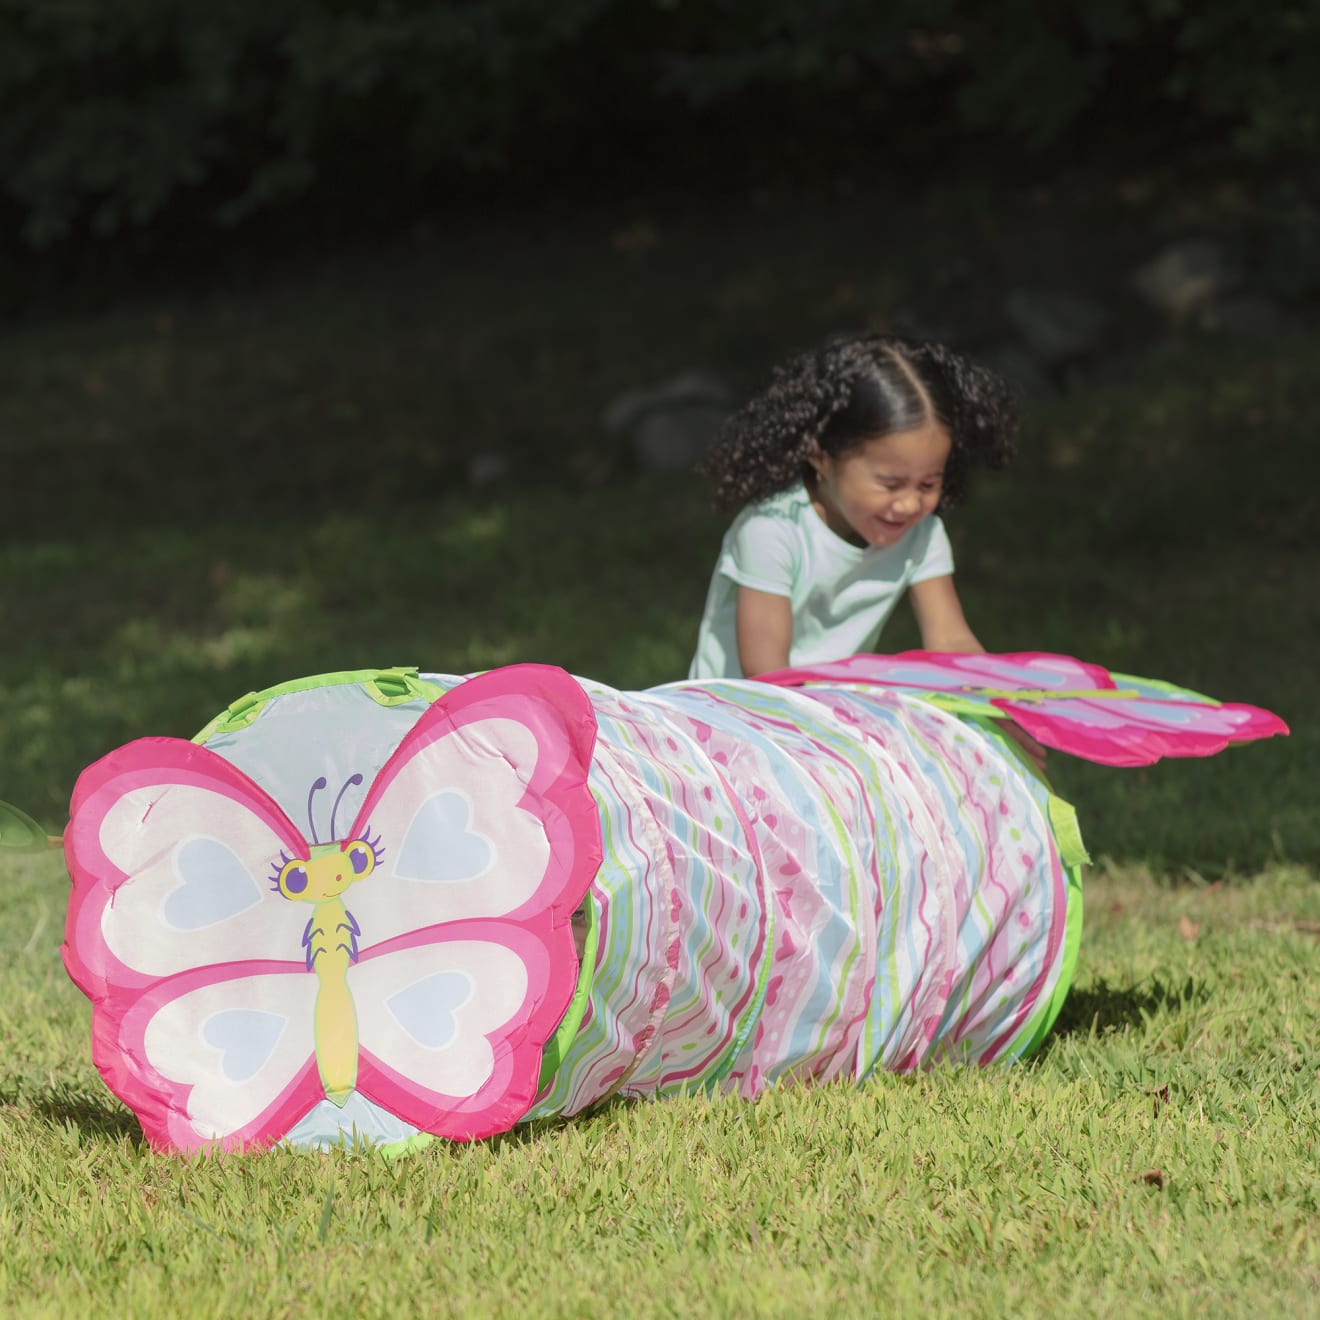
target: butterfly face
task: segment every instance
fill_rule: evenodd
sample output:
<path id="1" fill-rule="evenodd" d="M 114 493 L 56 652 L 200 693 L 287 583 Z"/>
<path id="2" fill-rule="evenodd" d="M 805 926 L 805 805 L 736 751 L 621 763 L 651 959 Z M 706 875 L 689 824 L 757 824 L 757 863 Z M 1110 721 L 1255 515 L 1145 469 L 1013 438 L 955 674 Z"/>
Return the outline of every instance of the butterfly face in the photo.
<path id="1" fill-rule="evenodd" d="M 288 900 L 314 904 L 341 897 L 353 882 L 367 878 L 376 868 L 378 859 L 379 837 L 373 842 L 365 838 L 348 840 L 341 843 L 311 846 L 308 857 L 290 857 L 282 851 L 279 865 L 272 870 L 272 888 Z"/>
<path id="2" fill-rule="evenodd" d="M 135 1109 L 154 1145 L 176 1149 L 261 1147 L 283 1139 L 313 1109 L 353 1093 L 418 1131 L 467 1140 L 506 1129 L 526 1113 L 538 1088 L 542 1049 L 563 1016 L 579 977 L 570 920 L 601 864 L 601 821 L 587 782 L 595 736 L 595 716 L 582 688 L 565 673 L 542 666 L 516 666 L 471 679 L 425 709 L 366 787 L 355 818 L 336 843 L 309 842 L 257 781 L 217 752 L 173 739 L 144 739 L 113 752 L 83 773 L 74 795 L 66 852 L 73 881 L 63 956 L 71 975 L 93 1002 L 93 1057 L 111 1089 Z"/>

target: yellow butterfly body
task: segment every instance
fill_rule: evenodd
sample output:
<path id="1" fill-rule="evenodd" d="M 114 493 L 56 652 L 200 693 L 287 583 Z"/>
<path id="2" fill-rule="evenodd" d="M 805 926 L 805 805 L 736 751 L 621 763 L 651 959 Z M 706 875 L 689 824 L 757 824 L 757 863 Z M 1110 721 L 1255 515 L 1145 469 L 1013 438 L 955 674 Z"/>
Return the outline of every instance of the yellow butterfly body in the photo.
<path id="1" fill-rule="evenodd" d="M 287 859 L 275 878 L 280 894 L 293 901 L 315 904 L 303 938 L 308 968 L 317 974 L 318 988 L 314 1019 L 315 1047 L 319 1073 L 327 1098 L 342 1108 L 356 1085 L 358 1054 L 358 1032 L 356 1012 L 346 974 L 356 960 L 358 927 L 341 898 L 351 884 L 366 877 L 375 869 L 376 855 L 372 845 L 361 839 L 332 844 L 313 845 L 310 857 Z"/>

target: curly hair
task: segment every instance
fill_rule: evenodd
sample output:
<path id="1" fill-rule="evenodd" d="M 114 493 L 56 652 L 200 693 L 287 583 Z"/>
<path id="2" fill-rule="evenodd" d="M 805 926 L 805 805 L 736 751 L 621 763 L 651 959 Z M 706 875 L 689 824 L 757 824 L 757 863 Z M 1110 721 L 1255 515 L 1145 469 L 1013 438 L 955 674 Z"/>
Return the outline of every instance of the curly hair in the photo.
<path id="1" fill-rule="evenodd" d="M 971 471 L 977 467 L 1003 468 L 1013 454 L 1019 415 L 1012 390 L 1001 377 L 942 344 L 879 334 L 870 334 L 834 340 L 822 348 L 795 356 L 774 371 L 770 385 L 725 422 L 700 469 L 714 480 L 716 505 L 729 510 L 782 491 L 810 474 L 807 458 L 814 446 L 836 458 L 863 446 L 868 440 L 937 421 L 949 431 L 951 442 L 938 508 L 950 508 L 964 496 Z"/>

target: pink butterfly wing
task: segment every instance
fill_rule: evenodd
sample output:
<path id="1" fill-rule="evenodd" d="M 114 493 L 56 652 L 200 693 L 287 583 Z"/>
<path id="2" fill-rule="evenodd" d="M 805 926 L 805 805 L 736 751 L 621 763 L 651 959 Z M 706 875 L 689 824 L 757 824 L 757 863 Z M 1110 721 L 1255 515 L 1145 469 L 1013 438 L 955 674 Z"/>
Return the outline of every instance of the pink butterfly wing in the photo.
<path id="1" fill-rule="evenodd" d="M 1210 756 L 1231 744 L 1289 732 L 1285 723 L 1267 710 L 1238 703 L 1222 703 L 1172 686 L 1108 673 L 1103 667 L 1054 653 L 963 654 L 910 651 L 890 656 L 861 654 L 836 662 L 776 671 L 761 680 L 788 687 L 810 683 L 870 683 L 903 690 L 956 695 L 962 705 L 1003 712 L 1044 745 L 1102 764 L 1117 766 L 1149 765 L 1164 757 Z"/>
<path id="2" fill-rule="evenodd" d="M 156 1146 L 192 1149 L 218 1142 L 229 1147 L 272 1141 L 307 1108 L 315 1074 L 310 1026 L 300 1022 L 271 1040 L 261 1085 L 240 1096 L 237 1108 L 211 1102 L 199 1127 L 190 1097 L 197 1086 L 216 1097 L 215 1081 L 231 1053 L 222 1035 L 225 1022 L 250 1024 L 254 1013 L 273 1023 L 274 1014 L 243 1003 L 252 977 L 262 975 L 305 995 L 306 967 L 298 955 L 305 914 L 270 892 L 265 873 L 282 850 L 306 856 L 306 844 L 274 800 L 232 765 L 207 749 L 176 739 L 148 738 L 115 750 L 83 772 L 75 788 L 64 848 L 72 882 L 63 955 L 68 974 L 91 999 L 93 1060 L 112 1091 L 137 1112 L 148 1137 Z"/>
<path id="3" fill-rule="evenodd" d="M 302 962 L 247 961 L 231 963 L 222 969 L 204 968 L 159 982 L 128 1003 L 111 1039 L 104 1043 L 122 1067 L 132 1069 L 131 1082 L 117 1093 L 136 1110 L 145 1134 L 156 1148 L 191 1151 L 213 1148 L 232 1150 L 258 1149 L 276 1144 L 324 1094 L 314 1053 L 313 1009 L 318 986 Z"/>
<path id="4" fill-rule="evenodd" d="M 418 1128 L 451 1138 L 473 1138 L 505 1130 L 532 1104 L 539 1078 L 542 1050 L 569 1004 L 579 978 L 570 921 L 596 875 L 602 855 L 599 813 L 587 784 L 596 733 L 595 713 L 582 689 L 566 672 L 547 666 L 519 665 L 471 678 L 435 703 L 408 733 L 375 779 L 355 822 L 354 835 L 378 837 L 386 854 L 382 867 L 347 896 L 362 925 L 365 953 L 349 975 L 363 1028 L 358 1090 Z M 451 1001 L 465 981 L 471 993 L 458 1008 Z"/>
<path id="5" fill-rule="evenodd" d="M 348 837 L 379 836 L 385 854 L 383 871 L 352 887 L 344 898 L 355 914 L 368 912 L 372 927 L 363 937 L 370 944 L 440 921 L 521 917 L 550 910 L 556 928 L 567 923 L 591 883 L 601 859 L 600 816 L 587 784 L 596 732 L 594 709 L 580 686 L 561 669 L 519 664 L 471 678 L 435 702 L 406 734 L 371 784 Z"/>
<path id="6" fill-rule="evenodd" d="M 570 936 L 567 950 L 547 921 L 521 925 L 502 920 L 494 922 L 469 921 L 400 938 L 383 950 L 369 950 L 349 973 L 362 1034 L 357 1091 L 422 1131 L 457 1140 L 477 1139 L 508 1129 L 529 1110 L 537 1091 L 542 1050 L 567 1005 L 557 971 L 575 966 Z M 405 996 L 413 1003 L 411 1020 L 396 1007 Z"/>
<path id="7" fill-rule="evenodd" d="M 1101 764 L 1122 767 L 1149 765 L 1164 757 L 1208 757 L 1231 745 L 1289 732 L 1287 724 L 1269 711 L 1239 703 L 1146 698 L 1119 686 L 1113 698 L 1091 699 L 1082 696 L 1026 703 L 998 697 L 992 703 L 1043 744 Z"/>

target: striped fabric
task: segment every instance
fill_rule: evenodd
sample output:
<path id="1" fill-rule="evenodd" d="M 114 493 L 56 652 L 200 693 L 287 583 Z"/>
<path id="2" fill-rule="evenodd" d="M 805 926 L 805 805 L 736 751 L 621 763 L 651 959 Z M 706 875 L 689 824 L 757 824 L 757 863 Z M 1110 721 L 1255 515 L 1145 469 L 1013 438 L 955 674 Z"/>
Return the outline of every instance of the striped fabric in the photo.
<path id="1" fill-rule="evenodd" d="M 750 1097 L 780 1079 L 863 1078 L 877 1068 L 906 1070 L 944 1059 L 982 1063 L 1021 1056 L 1042 1038 L 1065 993 L 1080 920 L 1079 856 L 1062 857 L 1051 823 L 1070 814 L 1000 740 L 920 699 L 868 685 L 815 685 L 792 689 L 741 681 L 707 681 L 629 694 L 583 681 L 599 722 L 590 785 L 600 810 L 605 857 L 589 896 L 598 938 L 587 1013 L 527 1118 L 575 1114 L 611 1096 L 646 1096 L 717 1086 Z M 443 689 L 462 681 L 454 676 L 423 675 Z"/>

